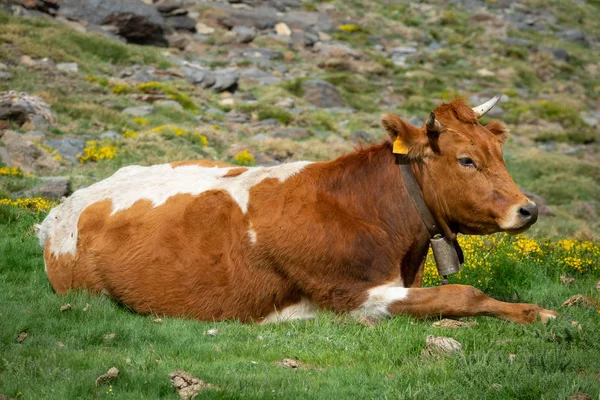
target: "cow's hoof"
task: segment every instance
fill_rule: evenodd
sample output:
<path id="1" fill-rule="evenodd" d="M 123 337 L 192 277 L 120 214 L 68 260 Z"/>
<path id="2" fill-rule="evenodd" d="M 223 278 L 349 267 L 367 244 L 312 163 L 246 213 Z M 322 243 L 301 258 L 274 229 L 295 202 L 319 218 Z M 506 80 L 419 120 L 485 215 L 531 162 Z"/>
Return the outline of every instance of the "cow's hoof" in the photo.
<path id="1" fill-rule="evenodd" d="M 542 309 L 539 312 L 539 316 L 542 323 L 546 324 L 550 319 L 552 319 L 556 318 L 559 314 L 558 312 L 552 310 Z"/>

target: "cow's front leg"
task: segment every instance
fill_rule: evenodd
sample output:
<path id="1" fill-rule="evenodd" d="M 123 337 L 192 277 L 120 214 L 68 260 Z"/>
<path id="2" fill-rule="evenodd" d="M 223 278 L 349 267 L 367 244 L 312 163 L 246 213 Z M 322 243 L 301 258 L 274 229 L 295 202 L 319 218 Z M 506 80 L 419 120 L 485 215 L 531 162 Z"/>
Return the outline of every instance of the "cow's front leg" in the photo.
<path id="1" fill-rule="evenodd" d="M 388 284 L 373 288 L 368 291 L 366 302 L 356 312 L 360 314 L 370 314 L 387 315 L 401 314 L 419 317 L 457 317 L 480 316 L 492 316 L 523 324 L 534 322 L 538 316 L 545 324 L 550 318 L 554 318 L 559 314 L 554 311 L 544 309 L 534 304 L 500 302 L 489 297 L 479 290 L 471 286 L 453 284 L 429 288 L 405 288 L 392 284 Z"/>

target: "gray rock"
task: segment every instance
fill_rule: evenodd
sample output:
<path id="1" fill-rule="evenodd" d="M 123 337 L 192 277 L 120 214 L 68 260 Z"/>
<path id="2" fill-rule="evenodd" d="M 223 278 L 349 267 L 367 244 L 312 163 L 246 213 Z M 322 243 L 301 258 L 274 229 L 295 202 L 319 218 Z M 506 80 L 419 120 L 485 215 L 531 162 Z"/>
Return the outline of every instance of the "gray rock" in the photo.
<path id="1" fill-rule="evenodd" d="M 276 119 L 272 118 L 266 118 L 268 119 L 261 120 L 259 125 L 262 126 L 272 126 L 276 127 L 281 125 L 280 121 Z"/>
<path id="2" fill-rule="evenodd" d="M 195 32 L 196 26 L 197 21 L 187 15 L 178 15 L 166 18 L 166 24 L 174 29 Z"/>
<path id="3" fill-rule="evenodd" d="M 233 111 L 231 111 L 226 114 L 226 117 L 225 117 L 228 122 L 237 123 L 244 123 L 249 121 L 250 120 L 250 116 L 246 114 Z"/>
<path id="4" fill-rule="evenodd" d="M 83 153 L 85 145 L 84 141 L 79 139 L 73 138 L 64 138 L 60 139 L 54 139 L 48 140 L 44 143 L 50 147 L 57 150 L 57 153 L 64 159 L 73 164 L 75 164 L 79 161 L 77 157 L 78 155 Z"/>
<path id="5" fill-rule="evenodd" d="M 273 137 L 278 138 L 288 138 L 293 140 L 304 139 L 310 137 L 311 135 L 309 131 L 305 129 L 299 128 L 285 128 L 283 129 L 278 129 L 273 133 Z"/>
<path id="6" fill-rule="evenodd" d="M 304 90 L 304 94 L 303 98 L 313 105 L 324 108 L 337 107 L 344 107 L 345 104 L 337 88 L 332 84 L 322 80 L 310 80 L 303 82 L 302 87 Z"/>
<path id="7" fill-rule="evenodd" d="M 180 50 L 185 50 L 186 48 L 192 41 L 189 34 L 183 34 L 179 32 L 173 32 L 166 36 L 168 43 L 169 47 L 176 48 Z"/>
<path id="8" fill-rule="evenodd" d="M 190 83 L 200 86 L 206 89 L 210 88 L 216 92 L 220 92 L 228 90 L 233 91 L 237 90 L 238 75 L 236 71 L 224 69 L 226 70 L 211 71 L 188 66 L 183 66 L 181 69 Z"/>
<path id="9" fill-rule="evenodd" d="M 40 142 L 44 140 L 45 136 L 44 132 L 38 131 L 28 131 L 30 132 L 26 132 L 23 136 L 24 139 L 34 142 Z"/>
<path id="10" fill-rule="evenodd" d="M 172 100 L 159 100 L 153 103 L 153 104 L 157 106 L 167 107 L 175 109 L 183 111 L 182 110 L 184 109 L 182 105 L 176 101 Z"/>
<path id="11" fill-rule="evenodd" d="M 237 50 L 237 56 L 251 61 L 257 61 L 272 60 L 283 59 L 283 55 L 281 52 L 269 49 L 261 48 L 248 48 L 244 49 Z"/>
<path id="12" fill-rule="evenodd" d="M 101 140 L 102 139 L 115 141 L 121 138 L 123 136 L 118 133 L 114 131 L 107 131 L 105 132 L 104 132 L 99 136 Z"/>
<path id="13" fill-rule="evenodd" d="M 30 141 L 23 138 L 19 133 L 10 130 L 0 131 L 0 141 L 4 143 L 4 147 L 0 147 L 0 156 L 4 164 L 11 167 L 17 167 L 28 173 L 46 172 L 45 173 L 56 171 L 60 166 L 59 162 L 50 154 Z"/>
<path id="14" fill-rule="evenodd" d="M 62 17 L 72 20 L 85 21 L 99 25 L 112 25 L 115 33 L 125 38 L 130 42 L 140 44 L 150 44 L 166 46 L 167 42 L 163 36 L 165 29 L 165 21 L 155 6 L 146 4 L 138 0 L 62 0 L 58 13 Z"/>
<path id="15" fill-rule="evenodd" d="M 358 60 L 358 59 L 362 58 L 362 54 L 355 50 L 344 44 L 331 42 L 317 42 L 313 48 L 320 53 L 328 57 L 332 57 L 349 58 Z"/>
<path id="16" fill-rule="evenodd" d="M 41 98 L 22 92 L 8 91 L 10 92 L 0 92 L 0 129 L 3 121 L 10 121 L 15 123 L 20 126 L 29 123 L 39 129 L 45 129 L 48 125 L 52 125 L 56 123 L 56 117 L 48 104 L 44 102 Z"/>
<path id="17" fill-rule="evenodd" d="M 64 72 L 72 72 L 70 73 L 78 72 L 78 64 L 76 63 L 58 63 L 56 66 L 57 69 Z"/>
<path id="18" fill-rule="evenodd" d="M 261 133 L 252 137 L 251 140 L 255 142 L 260 142 L 265 141 L 269 139 L 269 136 L 263 133 Z"/>
<path id="19" fill-rule="evenodd" d="M 70 193 L 70 180 L 66 177 L 61 176 L 59 177 L 40 177 L 42 183 L 35 186 L 19 195 L 30 197 L 38 197 L 38 196 L 55 200 L 59 200 Z"/>
<path id="20" fill-rule="evenodd" d="M 246 79 L 258 82 L 261 85 L 268 85 L 279 84 L 281 80 L 280 78 L 276 77 L 265 71 L 261 69 L 257 68 L 248 68 L 240 71 L 240 78 Z"/>
<path id="21" fill-rule="evenodd" d="M 560 35 L 562 39 L 568 41 L 577 43 L 585 46 L 589 46 L 591 44 L 590 43 L 586 36 L 584 32 L 583 32 L 579 29 L 568 29 L 561 33 Z"/>
<path id="22" fill-rule="evenodd" d="M 262 7 L 252 10 L 244 10 L 238 9 L 228 10 L 228 14 L 218 18 L 219 22 L 230 29 L 236 26 L 241 26 L 254 27 L 260 30 L 272 29 L 278 21 L 277 10 L 270 7 Z"/>
<path id="23" fill-rule="evenodd" d="M 581 117 L 584 122 L 585 123 L 590 126 L 593 127 L 594 127 L 598 126 L 599 120 L 599 119 L 589 115 L 582 115 Z"/>
<path id="24" fill-rule="evenodd" d="M 298 11 L 294 10 L 287 13 L 282 20 L 284 22 L 292 29 L 306 30 L 310 28 L 314 29 L 317 33 L 318 31 L 325 32 L 330 31 L 332 27 L 326 12 L 318 12 Z"/>
<path id="25" fill-rule="evenodd" d="M 276 107 L 285 108 L 294 108 L 295 106 L 295 100 L 292 98 L 286 98 L 282 100 L 275 105 Z"/>
<path id="26" fill-rule="evenodd" d="M 134 116 L 135 117 L 142 117 L 153 113 L 154 111 L 154 107 L 150 106 L 139 106 L 137 107 L 129 107 L 123 110 L 122 113 Z"/>
<path id="27" fill-rule="evenodd" d="M 12 74 L 9 72 L 4 71 L 0 71 L 0 80 L 8 80 L 12 79 Z"/>
<path id="28" fill-rule="evenodd" d="M 236 35 L 236 42 L 239 43 L 248 43 L 252 41 L 256 36 L 256 29 L 253 27 L 237 26 L 232 29 L 232 30 Z"/>
<path id="29" fill-rule="evenodd" d="M 237 72 L 232 70 L 221 70 L 214 73 L 215 82 L 211 89 L 216 92 L 233 91 L 237 90 L 238 76 Z"/>
<path id="30" fill-rule="evenodd" d="M 406 55 L 417 54 L 418 50 L 414 47 L 403 46 L 399 46 L 391 49 L 390 52 L 392 54 L 402 54 Z"/>
<path id="31" fill-rule="evenodd" d="M 193 0 L 160 0 L 157 2 L 155 2 L 155 6 L 159 12 L 163 14 L 167 14 L 172 12 L 178 9 L 184 9 L 196 5 L 196 2 Z"/>
<path id="32" fill-rule="evenodd" d="M 551 47 L 540 47 L 539 50 L 542 51 L 549 53 L 556 59 L 560 61 L 567 62 L 568 62 L 570 57 L 568 53 L 565 49 L 561 48 Z"/>

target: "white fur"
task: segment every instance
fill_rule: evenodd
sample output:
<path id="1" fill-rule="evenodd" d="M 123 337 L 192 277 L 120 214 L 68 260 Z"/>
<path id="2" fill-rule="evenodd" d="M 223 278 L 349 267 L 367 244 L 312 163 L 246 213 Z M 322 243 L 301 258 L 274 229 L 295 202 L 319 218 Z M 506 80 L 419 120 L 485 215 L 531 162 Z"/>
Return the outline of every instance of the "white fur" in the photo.
<path id="1" fill-rule="evenodd" d="M 252 245 L 256 244 L 257 240 L 257 236 L 255 231 L 253 229 L 249 229 L 248 232 L 249 238 Z"/>
<path id="2" fill-rule="evenodd" d="M 269 314 L 262 322 L 265 323 L 271 323 L 295 320 L 300 320 L 311 319 L 315 317 L 318 307 L 313 302 L 306 298 L 302 298 L 301 301 L 293 305 L 286 307 L 281 310 L 277 310 Z"/>
<path id="3" fill-rule="evenodd" d="M 351 316 L 358 317 L 363 316 L 382 317 L 390 315 L 389 307 L 392 303 L 406 299 L 409 293 L 409 289 L 404 287 L 400 284 L 393 282 L 374 287 L 368 290 L 368 299 L 357 309 L 351 312 Z"/>
<path id="4" fill-rule="evenodd" d="M 109 198 L 113 205 L 112 214 L 130 208 L 137 200 L 148 199 L 156 207 L 166 202 L 168 198 L 178 194 L 186 194 L 197 195 L 205 191 L 216 190 L 226 191 L 236 202 L 244 213 L 248 211 L 249 193 L 251 188 L 265 179 L 274 178 L 282 182 L 301 171 L 309 162 L 296 162 L 273 167 L 260 167 L 250 168 L 239 176 L 225 177 L 230 168 L 210 168 L 193 165 L 173 167 L 168 163 L 149 167 L 131 166 L 120 169 L 110 177 L 86 188 L 78 190 L 64 202 L 51 211 L 39 228 L 40 244 L 44 247 L 47 240 L 50 239 L 50 249 L 57 257 L 62 254 L 75 254 L 77 239 L 77 225 L 80 214 L 87 206 Z"/>

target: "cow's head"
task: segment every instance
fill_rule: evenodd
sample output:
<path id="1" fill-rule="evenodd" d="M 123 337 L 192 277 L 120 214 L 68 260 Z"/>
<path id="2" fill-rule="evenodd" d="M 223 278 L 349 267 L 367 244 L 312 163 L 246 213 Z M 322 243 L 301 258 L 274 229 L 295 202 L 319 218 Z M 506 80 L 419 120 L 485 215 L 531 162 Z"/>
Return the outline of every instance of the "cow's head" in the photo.
<path id="1" fill-rule="evenodd" d="M 477 121 L 499 101 L 500 95 L 480 106 L 472 108 L 462 100 L 456 100 L 438 107 L 429 117 L 423 127 L 417 128 L 403 121 L 395 115 L 384 115 L 382 123 L 393 141 L 399 139 L 398 145 L 413 163 L 415 173 L 421 185 L 424 197 L 432 212 L 447 233 L 486 234 L 501 231 L 514 233 L 526 230 L 537 220 L 537 206 L 522 194 L 506 170 L 501 148 L 507 137 L 507 128 L 502 122 L 494 120 L 483 126 Z"/>

